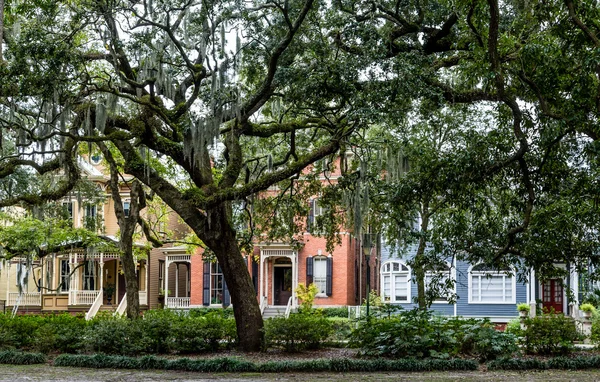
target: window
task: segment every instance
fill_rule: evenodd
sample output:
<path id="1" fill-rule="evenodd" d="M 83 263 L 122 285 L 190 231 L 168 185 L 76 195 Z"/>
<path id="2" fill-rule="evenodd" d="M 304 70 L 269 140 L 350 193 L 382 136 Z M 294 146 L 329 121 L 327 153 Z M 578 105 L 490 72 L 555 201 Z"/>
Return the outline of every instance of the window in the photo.
<path id="1" fill-rule="evenodd" d="M 317 294 L 325 296 L 327 292 L 327 257 L 314 257 L 314 265 L 313 282 L 317 287 L 318 291 Z"/>
<path id="2" fill-rule="evenodd" d="M 129 217 L 130 215 L 130 201 L 124 201 L 123 204 L 123 208 L 125 217 Z"/>
<path id="3" fill-rule="evenodd" d="M 69 261 L 67 260 L 60 260 L 60 281 L 61 285 L 59 291 L 64 292 L 69 291 L 69 284 L 70 272 Z"/>
<path id="4" fill-rule="evenodd" d="M 92 165 L 98 165 L 101 161 L 102 158 L 100 154 L 99 153 L 95 153 L 90 157 Z"/>
<path id="5" fill-rule="evenodd" d="M 95 263 L 91 261 L 87 261 L 84 265 L 83 285 L 83 289 L 86 290 L 95 290 L 96 269 L 96 265 Z"/>
<path id="6" fill-rule="evenodd" d="M 513 273 L 508 269 L 502 269 L 498 270 L 484 264 L 474 265 L 469 273 L 469 303 L 499 303 L 516 304 L 515 287 L 515 278 Z"/>
<path id="7" fill-rule="evenodd" d="M 92 204 L 86 204 L 85 207 L 85 225 L 84 223 L 85 228 L 93 231 L 97 229 L 96 219 L 97 213 L 97 206 Z"/>
<path id="8" fill-rule="evenodd" d="M 406 303 L 410 301 L 410 270 L 406 265 L 398 261 L 391 261 L 384 264 L 381 269 L 381 288 L 383 292 L 383 300 L 386 302 L 398 303 L 402 302 Z"/>
<path id="9" fill-rule="evenodd" d="M 210 287 L 210 304 L 223 304 L 223 276 L 221 268 L 218 263 L 211 263 L 210 267 L 211 271 L 210 278 L 211 278 Z"/>
<path id="10" fill-rule="evenodd" d="M 454 277 L 452 269 L 449 264 L 446 264 L 436 271 L 428 271 L 425 275 L 425 287 L 427 292 L 435 296 L 433 303 L 447 303 L 450 296 L 454 291 L 454 288 L 449 290 L 448 286 L 449 280 L 454 280 Z"/>
<path id="11" fill-rule="evenodd" d="M 63 204 L 62 202 L 63 213 L 64 217 L 73 219 L 73 202 L 64 202 Z"/>
<path id="12" fill-rule="evenodd" d="M 165 270 L 165 261 L 163 260 L 159 260 L 158 263 L 158 278 L 159 294 L 160 294 L 162 290 L 163 294 L 165 290 L 166 289 L 164 284 Z"/>

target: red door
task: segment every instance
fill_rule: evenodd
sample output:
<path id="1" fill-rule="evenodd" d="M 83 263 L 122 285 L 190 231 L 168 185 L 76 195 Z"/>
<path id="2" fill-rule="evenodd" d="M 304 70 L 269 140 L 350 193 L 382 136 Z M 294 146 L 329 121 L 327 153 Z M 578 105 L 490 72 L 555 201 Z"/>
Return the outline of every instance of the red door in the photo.
<path id="1" fill-rule="evenodd" d="M 563 287 L 562 283 L 560 279 L 551 279 L 544 282 L 542 286 L 542 292 L 543 306 L 544 310 L 550 311 L 553 309 L 555 313 L 563 313 Z"/>

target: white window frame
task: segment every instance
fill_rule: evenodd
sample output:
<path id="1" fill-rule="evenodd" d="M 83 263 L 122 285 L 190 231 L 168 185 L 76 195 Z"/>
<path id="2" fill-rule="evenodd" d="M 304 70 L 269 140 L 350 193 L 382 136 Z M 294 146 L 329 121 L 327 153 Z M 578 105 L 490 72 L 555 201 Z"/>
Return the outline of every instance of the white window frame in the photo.
<path id="1" fill-rule="evenodd" d="M 448 289 L 448 293 L 445 297 L 441 295 L 439 299 L 432 301 L 432 304 L 447 304 L 452 294 L 456 294 L 456 269 L 449 263 L 445 263 L 447 268 L 443 270 L 435 271 L 427 271 L 425 274 L 425 290 L 427 291 L 429 283 L 427 278 L 439 273 L 443 273 L 446 277 L 453 281 L 453 289 L 449 290 Z"/>
<path id="2" fill-rule="evenodd" d="M 403 262 L 398 260 L 388 260 L 381 265 L 380 270 L 380 283 L 383 302 L 387 303 L 402 304 L 411 304 L 412 275 L 411 268 Z M 401 274 L 406 276 L 406 287 L 407 293 L 406 300 L 396 300 L 396 276 Z M 390 280 L 390 296 L 385 296 L 385 280 L 388 276 Z M 399 263 L 399 271 L 393 271 L 393 263 Z M 388 264 L 390 265 L 390 271 L 385 271 L 385 269 Z M 403 270 L 402 267 L 404 267 L 408 270 Z"/>
<path id="3" fill-rule="evenodd" d="M 313 259 L 313 284 L 318 287 L 317 297 L 327 297 L 327 257 L 323 256 L 314 256 Z M 317 265 L 319 263 L 323 263 L 322 268 L 323 273 L 322 276 L 317 274 L 317 269 L 319 269 Z M 322 292 L 321 289 L 321 285 L 324 287 Z"/>
<path id="4" fill-rule="evenodd" d="M 131 203 L 129 200 L 125 200 L 124 202 L 123 200 L 123 209 L 124 215 L 127 219 L 130 215 L 131 207 Z"/>
<path id="5" fill-rule="evenodd" d="M 482 264 L 480 263 L 470 267 L 468 271 L 468 303 L 471 304 L 516 304 L 516 275 L 514 269 L 495 271 L 474 271 L 472 269 Z M 493 300 L 481 301 L 482 293 L 481 286 L 483 281 L 491 279 L 487 276 L 491 274 L 491 278 L 498 277 L 502 277 L 503 283 L 503 300 Z M 473 278 L 475 277 L 479 278 L 479 301 L 475 300 L 473 294 Z M 507 282 L 511 283 L 511 291 L 510 295 L 506 295 L 506 288 Z M 508 277 L 510 280 L 506 281 Z"/>

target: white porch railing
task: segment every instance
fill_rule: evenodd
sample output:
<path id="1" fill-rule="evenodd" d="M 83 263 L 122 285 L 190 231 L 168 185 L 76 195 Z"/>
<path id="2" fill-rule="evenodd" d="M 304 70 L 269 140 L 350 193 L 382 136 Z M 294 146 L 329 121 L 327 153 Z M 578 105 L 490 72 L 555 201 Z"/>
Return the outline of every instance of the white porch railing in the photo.
<path id="1" fill-rule="evenodd" d="M 8 295 L 8 299 L 6 303 L 7 306 L 15 306 L 17 303 L 21 306 L 41 306 L 41 293 L 37 292 L 22 293 L 20 296 L 18 292 L 9 292 Z"/>
<path id="2" fill-rule="evenodd" d="M 166 297 L 165 300 L 165 304 L 167 308 L 174 309 L 185 309 L 190 307 L 190 298 L 188 297 Z"/>
<path id="3" fill-rule="evenodd" d="M 69 303 L 72 305 L 90 305 L 94 304 L 94 303 L 101 291 L 97 290 L 84 290 L 86 291 L 78 290 L 70 290 L 69 293 Z"/>
<path id="4" fill-rule="evenodd" d="M 99 292 L 92 305 L 86 314 L 85 317 L 86 320 L 90 320 L 95 317 L 95 316 L 99 310 L 103 303 L 103 295 L 102 291 L 97 291 Z"/>
<path id="5" fill-rule="evenodd" d="M 125 312 L 127 308 L 127 293 L 125 293 L 116 310 L 114 314 L 115 316 L 118 315 L 123 315 Z"/>
<path id="6" fill-rule="evenodd" d="M 285 318 L 289 318 L 289 316 L 291 312 L 292 305 L 293 299 L 293 297 L 290 297 L 288 301 L 288 302 L 285 313 Z"/>
<path id="7" fill-rule="evenodd" d="M 147 305 L 148 303 L 148 298 L 147 291 L 139 291 L 139 304 L 142 305 Z"/>
<path id="8" fill-rule="evenodd" d="M 265 296 L 261 296 L 260 309 L 261 315 L 263 314 L 265 309 L 267 306 L 267 297 Z"/>

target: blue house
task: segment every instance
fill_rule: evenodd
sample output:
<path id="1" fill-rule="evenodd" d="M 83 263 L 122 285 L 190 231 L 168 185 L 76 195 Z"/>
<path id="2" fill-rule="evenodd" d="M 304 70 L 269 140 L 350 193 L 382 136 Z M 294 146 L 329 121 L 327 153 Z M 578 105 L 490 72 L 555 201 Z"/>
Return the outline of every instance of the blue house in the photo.
<path id="1" fill-rule="evenodd" d="M 573 270 L 569 272 L 570 276 L 562 279 L 537 280 L 533 270 L 507 269 L 503 270 L 493 269 L 483 264 L 472 264 L 462 261 L 448 259 L 445 269 L 441 269 L 438 274 L 427 272 L 425 281 L 426 287 L 431 279 L 442 280 L 451 277 L 454 282 L 454 293 L 457 297 L 455 303 L 449 303 L 448 297 L 442 297 L 432 303 L 431 309 L 443 315 L 482 318 L 489 318 L 492 322 L 505 323 L 517 317 L 516 303 L 530 303 L 531 315 L 535 315 L 537 301 L 542 301 L 542 308 L 552 308 L 556 311 L 576 315 L 579 297 L 579 275 Z M 417 287 L 412 270 L 408 262 L 416 253 L 417 245 L 412 246 L 398 254 L 392 254 L 389 246 L 384 244 L 381 249 L 380 268 L 380 292 L 382 300 L 387 303 L 399 305 L 406 309 L 416 308 Z M 576 297 L 576 301 L 568 301 L 566 289 L 571 289 Z M 555 266 L 567 269 L 564 265 L 556 264 Z"/>

